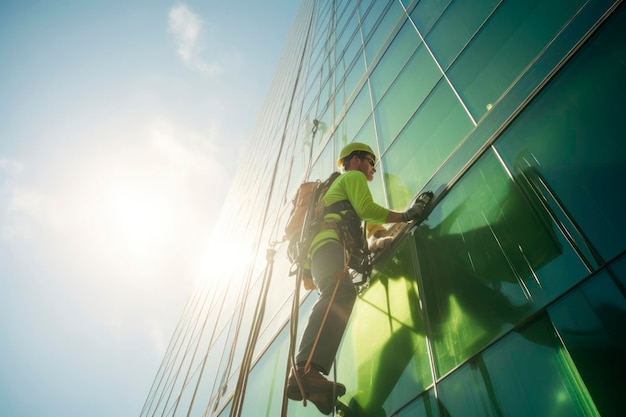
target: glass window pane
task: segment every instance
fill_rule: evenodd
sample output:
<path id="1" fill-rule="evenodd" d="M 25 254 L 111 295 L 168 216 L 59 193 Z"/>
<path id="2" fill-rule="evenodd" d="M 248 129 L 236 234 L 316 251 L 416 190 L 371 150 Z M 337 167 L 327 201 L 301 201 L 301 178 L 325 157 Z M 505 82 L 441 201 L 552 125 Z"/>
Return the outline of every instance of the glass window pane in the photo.
<path id="1" fill-rule="evenodd" d="M 325 147 L 323 151 L 313 165 L 308 179 L 313 181 L 317 179 L 325 180 L 335 168 L 336 166 L 334 159 L 334 154 L 333 150 L 332 141 L 329 141 Z"/>
<path id="2" fill-rule="evenodd" d="M 374 273 L 371 286 L 362 295 L 357 302 L 337 359 L 338 379 L 347 385 L 348 392 L 342 399 L 364 415 L 370 416 L 389 415 L 433 384 L 430 370 L 422 317 L 419 307 L 420 303 L 416 285 L 408 241 L 405 241 Z"/>
<path id="3" fill-rule="evenodd" d="M 284 381 L 286 370 L 289 347 L 289 329 L 287 325 L 280 334 L 272 343 L 250 372 L 245 393 L 245 397 L 241 415 L 246 416 L 266 415 L 267 416 L 277 416 L 281 413 L 283 393 Z M 289 405 L 296 404 L 292 400 Z"/>
<path id="4" fill-rule="evenodd" d="M 473 127 L 472 123 L 456 97 L 446 83 L 441 82 L 428 99 L 403 130 L 384 157 L 383 162 L 385 170 L 385 177 L 391 209 L 402 210 L 426 183 L 433 174 Z M 380 141 L 384 143 L 384 136 Z"/>
<path id="5" fill-rule="evenodd" d="M 396 80 L 375 109 L 377 127 L 382 149 L 386 148 L 393 140 L 415 111 L 435 86 L 442 75 L 425 49 L 421 47 L 407 64 L 401 74 Z"/>
<path id="6" fill-rule="evenodd" d="M 617 278 L 623 288 L 626 288 L 626 255 L 622 255 L 618 260 L 614 262 L 610 265 L 611 269 L 617 276 Z"/>
<path id="7" fill-rule="evenodd" d="M 393 1 L 386 11 L 384 16 L 368 40 L 366 34 L 364 34 L 364 39 L 367 39 L 365 47 L 366 57 L 368 65 L 372 62 L 375 56 L 385 43 L 390 34 L 396 26 L 403 15 L 403 10 L 397 1 Z"/>
<path id="8" fill-rule="evenodd" d="M 566 240 L 553 223 L 537 199 L 533 200 L 522 193 L 510 179 L 500 162 L 493 153 L 487 153 L 455 186 L 434 210 L 415 235 L 428 312 L 430 320 L 435 358 L 439 374 L 443 374 L 471 356 L 530 314 L 535 308 L 540 308 L 587 275 L 587 271 Z"/>
<path id="9" fill-rule="evenodd" d="M 332 108 L 334 106 L 329 106 L 318 118 L 319 123 L 317 132 L 313 144 L 312 142 L 313 150 L 312 150 L 314 157 L 319 150 L 320 145 L 324 144 L 330 135 L 331 129 L 334 123 L 334 118 Z M 308 163 L 308 158 L 306 162 Z"/>
<path id="10" fill-rule="evenodd" d="M 387 90 L 389 86 L 397 76 L 401 69 L 416 49 L 420 42 L 419 38 L 410 22 L 406 22 L 401 29 L 370 76 L 373 100 L 375 105 Z"/>
<path id="11" fill-rule="evenodd" d="M 232 402 L 229 402 L 227 405 L 219 415 L 219 417 L 227 417 L 231 414 L 230 413 L 232 406 Z"/>
<path id="12" fill-rule="evenodd" d="M 355 89 L 358 85 L 365 72 L 364 60 L 363 60 L 361 51 L 359 51 L 359 55 L 354 62 L 353 66 L 349 70 L 348 74 L 345 81 L 345 86 L 348 98 L 351 97 Z"/>
<path id="13" fill-rule="evenodd" d="M 440 417 L 439 409 L 437 405 L 437 401 L 432 390 L 430 390 L 406 407 L 399 413 L 394 415 L 398 417 Z"/>
<path id="14" fill-rule="evenodd" d="M 351 62 L 357 55 L 357 54 L 362 52 L 362 45 L 363 47 L 362 39 L 357 29 L 352 33 L 352 37 L 349 41 L 349 43 L 344 53 L 346 58 L 347 62 Z"/>
<path id="15" fill-rule="evenodd" d="M 317 110 L 319 115 L 322 112 L 328 112 L 329 115 L 329 120 L 331 120 L 332 113 L 328 111 L 329 107 L 333 107 L 328 105 L 329 103 L 329 98 L 333 87 L 330 82 L 325 82 L 319 90 L 319 97 Z"/>
<path id="16" fill-rule="evenodd" d="M 231 348 L 230 344 L 226 344 L 229 334 L 225 328 L 216 338 L 207 355 L 205 362 L 205 368 L 201 379 L 198 383 L 198 395 L 205 400 L 210 398 L 211 407 L 218 403 L 219 406 L 219 400 L 216 396 L 219 391 L 220 380 L 225 372 L 224 365 L 226 361 L 225 356 Z M 194 402 L 193 410 L 203 409 L 207 405 L 200 402 Z"/>
<path id="17" fill-rule="evenodd" d="M 550 309 L 549 313 L 565 345 L 572 357 L 598 409 L 602 416 L 622 416 L 623 410 L 621 395 L 626 391 L 626 381 L 622 372 L 626 367 L 626 333 L 623 328 L 626 321 L 626 299 L 605 272 L 587 283 Z"/>
<path id="18" fill-rule="evenodd" d="M 421 32 L 422 36 L 426 36 L 445 9 L 452 0 L 420 0 L 415 7 L 410 16 L 419 31 Z M 403 0 L 405 5 L 410 2 Z"/>
<path id="19" fill-rule="evenodd" d="M 287 152 L 290 156 L 291 170 L 288 176 L 288 185 L 286 189 L 286 194 L 290 199 L 295 193 L 297 188 L 302 180 L 306 170 L 310 161 L 313 143 L 324 133 L 318 131 L 313 135 L 313 129 L 314 125 L 312 119 L 308 117 L 303 122 L 296 142 L 292 143 L 292 148 Z"/>
<path id="20" fill-rule="evenodd" d="M 579 0 L 542 1 L 538 0 L 515 0 L 503 2 L 494 14 L 461 55 L 449 72 L 449 78 L 458 89 L 475 119 L 480 119 L 542 50 L 554 37 L 565 23 L 572 17 L 585 1 Z"/>
<path id="21" fill-rule="evenodd" d="M 350 105 L 350 98 L 355 94 L 355 90 L 365 71 L 364 62 L 361 56 L 354 61 L 354 65 L 348 69 L 349 73 L 348 73 L 344 83 L 339 87 L 335 100 L 336 112 L 340 118 L 342 114 L 346 109 L 346 105 Z"/>
<path id="22" fill-rule="evenodd" d="M 371 2 L 371 7 L 368 7 L 367 2 L 359 1 L 359 9 L 361 16 L 362 23 L 361 26 L 362 34 L 364 39 L 368 39 L 367 38 L 370 32 L 387 7 L 388 4 L 394 0 L 379 0 Z"/>
<path id="23" fill-rule="evenodd" d="M 605 261 L 618 255 L 625 249 L 626 221 L 626 199 L 623 195 L 623 180 L 626 176 L 626 126 L 623 122 L 623 110 L 626 106 L 626 42 L 626 9 L 622 8 L 572 60 L 527 108 L 502 136 L 496 145 L 517 177 L 527 177 L 532 186 L 550 205 L 556 215 L 569 229 L 583 251 L 588 240 Z"/>
<path id="24" fill-rule="evenodd" d="M 498 4 L 501 0 L 475 0 L 471 1 L 452 1 L 436 24 L 426 38 L 426 42 L 429 46 L 442 68 L 446 69 L 484 22 L 492 11 Z M 419 5 L 411 16 L 415 16 L 419 9 Z"/>
<path id="25" fill-rule="evenodd" d="M 287 245 L 281 245 L 277 250 L 274 256 L 272 274 L 276 278 L 271 280 L 265 303 L 265 308 L 262 326 L 255 352 L 255 357 L 262 352 L 268 342 L 277 334 L 280 329 L 289 318 L 291 312 L 292 296 L 294 289 L 293 281 L 294 277 L 289 276 L 289 271 L 291 266 L 288 260 L 287 249 Z M 279 279 L 278 277 L 287 279 Z"/>
<path id="26" fill-rule="evenodd" d="M 361 37 L 356 29 L 358 20 L 354 19 L 350 21 L 355 23 L 349 27 L 349 31 L 341 35 L 340 40 L 341 44 L 337 44 L 337 54 L 340 55 L 343 51 L 346 45 L 348 45 L 343 55 L 346 60 L 348 64 L 352 61 L 362 45 Z"/>
<path id="27" fill-rule="evenodd" d="M 371 115 L 352 141 L 364 143 L 370 146 L 375 152 L 377 148 L 373 119 Z M 369 184 L 369 187 L 374 201 L 381 205 L 385 205 L 384 193 L 381 174 L 377 174 Z M 336 142 L 336 151 L 335 155 L 339 155 L 340 151 L 345 144 L 348 144 L 344 140 L 338 139 Z"/>
<path id="28" fill-rule="evenodd" d="M 599 417 L 600 415 L 594 405 L 567 351 L 561 344 L 549 320 L 544 316 L 521 332 L 512 333 L 492 348 L 439 383 L 440 400 L 448 416 L 481 417 L 502 416 L 513 417 L 544 416 L 557 417 Z"/>
<path id="29" fill-rule="evenodd" d="M 337 9 L 340 15 L 337 21 L 336 26 L 337 33 L 341 33 L 343 37 L 352 35 L 356 27 L 357 27 L 358 19 L 354 18 L 353 14 L 355 11 L 355 3 L 351 2 L 347 2 L 347 7 L 343 8 L 339 5 L 338 5 Z M 338 51 L 341 52 L 343 48 L 338 48 Z M 347 28 L 346 25 L 350 25 Z M 338 45 L 340 44 L 338 41 Z"/>
<path id="30" fill-rule="evenodd" d="M 369 89 L 363 88 L 356 98 L 351 104 L 346 115 L 339 124 L 335 132 L 335 138 L 341 138 L 339 142 L 347 144 L 351 142 L 363 125 L 366 119 L 370 114 L 372 108 L 369 93 Z"/>

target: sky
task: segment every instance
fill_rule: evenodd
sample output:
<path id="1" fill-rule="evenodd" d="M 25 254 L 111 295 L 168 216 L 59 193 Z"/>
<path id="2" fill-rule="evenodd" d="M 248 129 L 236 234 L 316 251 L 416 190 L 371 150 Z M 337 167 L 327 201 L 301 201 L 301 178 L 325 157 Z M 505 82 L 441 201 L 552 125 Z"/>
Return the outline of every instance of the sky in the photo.
<path id="1" fill-rule="evenodd" d="M 187 1 L 137 0 L 0 0 L 0 338 L 0 415 L 5 417 L 38 416 L 138 417 L 185 303 L 200 279 L 208 254 L 209 238 L 248 137 L 253 128 L 299 4 L 296 0 Z"/>

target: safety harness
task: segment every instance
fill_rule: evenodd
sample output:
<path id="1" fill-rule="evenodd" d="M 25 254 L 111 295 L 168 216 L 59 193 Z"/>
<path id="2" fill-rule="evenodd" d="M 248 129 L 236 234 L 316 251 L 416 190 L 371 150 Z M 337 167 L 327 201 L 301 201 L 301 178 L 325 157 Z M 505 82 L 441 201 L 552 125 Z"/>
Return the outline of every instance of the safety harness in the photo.
<path id="1" fill-rule="evenodd" d="M 324 326 L 341 281 L 351 269 L 361 274 L 361 279 L 353 282 L 357 285 L 362 285 L 369 281 L 371 269 L 370 255 L 365 236 L 365 228 L 352 205 L 348 200 L 342 200 L 325 207 L 321 214 L 312 219 L 302 234 L 301 240 L 293 247 L 298 248 L 294 261 L 301 264 L 292 272 L 297 275 L 296 286 L 293 299 L 290 331 L 291 337 L 289 352 L 289 365 L 285 376 L 283 402 L 281 416 L 286 416 L 287 404 L 286 390 L 288 386 L 289 370 L 293 368 L 293 374 L 305 406 L 307 402 L 307 396 L 299 374 L 296 370 L 295 355 L 295 338 L 298 318 L 300 285 L 306 272 L 303 265 L 308 264 L 309 249 L 311 242 L 316 235 L 322 231 L 331 229 L 335 231 L 344 248 L 344 265 L 343 270 L 337 272 L 337 281 L 321 323 L 308 358 L 304 367 L 305 374 L 311 367 L 311 362 Z M 337 214 L 339 219 L 326 218 L 330 214 Z M 329 242 L 321 241 L 320 247 Z"/>
<path id="2" fill-rule="evenodd" d="M 348 200 L 341 200 L 326 207 L 323 212 L 320 220 L 317 233 L 321 231 L 331 229 L 335 231 L 341 242 L 348 257 L 347 267 L 363 275 L 369 276 L 371 269 L 370 254 L 367 246 L 365 232 L 366 228 L 362 226 L 361 221 L 353 207 Z M 326 215 L 331 213 L 340 215 L 340 219 L 336 220 L 332 219 L 326 219 Z"/>

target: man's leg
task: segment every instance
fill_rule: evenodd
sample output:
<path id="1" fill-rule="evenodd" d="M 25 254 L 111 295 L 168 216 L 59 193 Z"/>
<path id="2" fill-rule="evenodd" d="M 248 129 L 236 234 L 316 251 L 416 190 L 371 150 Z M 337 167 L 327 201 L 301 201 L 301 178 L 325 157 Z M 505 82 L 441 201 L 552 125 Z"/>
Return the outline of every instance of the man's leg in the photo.
<path id="1" fill-rule="evenodd" d="M 332 365 L 342 338 L 356 298 L 356 291 L 350 277 L 344 270 L 344 259 L 343 246 L 338 243 L 330 243 L 320 248 L 316 253 L 311 264 L 312 275 L 320 295 L 311 312 L 300 344 L 300 348 L 296 358 L 296 363 L 303 366 L 308 360 L 312 351 L 311 363 L 313 368 L 327 375 Z"/>

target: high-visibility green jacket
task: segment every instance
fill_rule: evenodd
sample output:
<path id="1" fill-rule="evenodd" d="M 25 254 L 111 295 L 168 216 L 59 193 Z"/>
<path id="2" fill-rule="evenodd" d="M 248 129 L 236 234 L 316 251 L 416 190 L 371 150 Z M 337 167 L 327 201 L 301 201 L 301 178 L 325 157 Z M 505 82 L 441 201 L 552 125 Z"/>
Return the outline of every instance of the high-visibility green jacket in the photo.
<path id="1" fill-rule="evenodd" d="M 373 201 L 366 177 L 363 172 L 356 170 L 352 170 L 344 173 L 337 178 L 332 184 L 323 198 L 324 206 L 327 207 L 337 202 L 344 200 L 348 200 L 361 220 L 371 223 L 381 224 L 385 223 L 389 213 L 388 209 L 377 204 Z M 311 258 L 321 246 L 332 241 L 336 242 L 340 241 L 339 237 L 333 228 L 321 230 L 313 239 L 309 251 Z M 341 220 L 341 215 L 337 213 L 329 213 L 324 216 L 324 220 Z"/>

